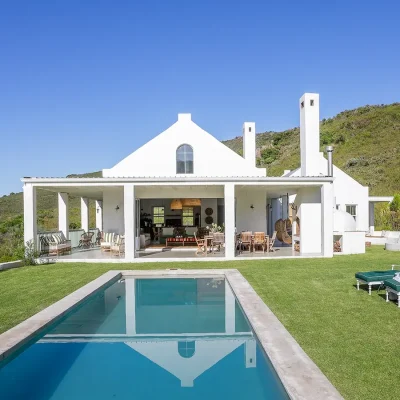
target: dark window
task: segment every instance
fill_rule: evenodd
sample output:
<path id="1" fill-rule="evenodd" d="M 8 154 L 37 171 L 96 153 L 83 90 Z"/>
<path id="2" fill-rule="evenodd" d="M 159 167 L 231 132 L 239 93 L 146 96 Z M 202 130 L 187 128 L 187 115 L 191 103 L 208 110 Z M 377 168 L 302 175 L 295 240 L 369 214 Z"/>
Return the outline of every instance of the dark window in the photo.
<path id="1" fill-rule="evenodd" d="M 249 132 L 251 132 L 251 127 L 249 127 Z"/>
<path id="2" fill-rule="evenodd" d="M 178 352 L 182 358 L 189 358 L 193 356 L 195 353 L 195 341 L 179 341 L 178 344 Z"/>
<path id="3" fill-rule="evenodd" d="M 314 106 L 314 100 L 310 100 L 310 106 Z"/>
<path id="4" fill-rule="evenodd" d="M 301 102 L 301 108 L 304 108 L 304 102 L 305 101 Z"/>
<path id="5" fill-rule="evenodd" d="M 193 149 L 190 145 L 184 144 L 180 146 L 179 146 L 176 152 L 176 173 L 179 174 L 192 174 L 193 172 Z"/>

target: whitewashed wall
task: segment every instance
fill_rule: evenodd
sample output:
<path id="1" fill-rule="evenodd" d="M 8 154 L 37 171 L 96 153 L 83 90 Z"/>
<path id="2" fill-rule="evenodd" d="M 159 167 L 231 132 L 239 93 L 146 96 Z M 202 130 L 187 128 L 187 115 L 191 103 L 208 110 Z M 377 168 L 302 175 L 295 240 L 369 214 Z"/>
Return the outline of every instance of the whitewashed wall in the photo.
<path id="1" fill-rule="evenodd" d="M 257 232 L 267 232 L 267 225 L 266 204 L 267 195 L 265 190 L 258 190 L 254 188 L 236 188 L 236 226 L 237 232 L 248 231 Z M 253 205 L 253 210 L 251 207 Z"/>
<path id="2" fill-rule="evenodd" d="M 249 161 L 238 155 L 214 137 L 202 129 L 192 121 L 190 114 L 179 114 L 178 121 L 165 131 L 128 156 L 112 168 L 103 170 L 103 177 L 171 177 L 176 176 L 176 149 L 183 144 L 187 144 L 193 147 L 194 153 L 194 173 L 187 176 L 195 177 L 266 176 L 266 168 L 256 168 L 253 157 Z M 185 176 L 179 173 L 180 177 Z"/>
<path id="3" fill-rule="evenodd" d="M 368 231 L 369 227 L 369 188 L 362 185 L 352 178 L 338 167 L 334 166 L 333 171 L 334 180 L 333 185 L 335 204 L 339 205 L 341 210 L 346 211 L 346 205 L 357 204 L 357 212 L 356 229 L 359 231 Z M 327 175 L 327 160 L 324 158 L 322 153 L 319 153 L 319 171 L 321 175 Z M 289 176 L 301 176 L 301 171 L 298 169 L 289 173 Z M 294 201 L 295 196 L 290 196 L 290 202 Z"/>
<path id="4" fill-rule="evenodd" d="M 317 254 L 322 252 L 322 220 L 321 197 L 321 188 L 313 188 L 303 188 L 299 189 L 295 202 L 298 207 L 297 214 L 300 220 L 300 248 L 301 254 Z"/>
<path id="5" fill-rule="evenodd" d="M 123 188 L 118 187 L 110 189 L 104 190 L 103 195 L 103 228 L 105 232 L 113 232 L 119 234 L 124 234 L 124 195 Z M 120 210 L 114 210 L 118 204 Z"/>

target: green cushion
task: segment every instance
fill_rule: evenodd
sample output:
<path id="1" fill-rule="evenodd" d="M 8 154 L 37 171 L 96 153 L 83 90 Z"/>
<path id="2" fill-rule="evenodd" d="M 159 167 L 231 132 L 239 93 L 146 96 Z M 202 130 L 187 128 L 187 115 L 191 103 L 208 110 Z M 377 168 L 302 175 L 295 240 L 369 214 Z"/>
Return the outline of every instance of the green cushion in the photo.
<path id="1" fill-rule="evenodd" d="M 395 274 L 395 273 L 400 272 L 400 271 L 396 270 L 388 270 L 384 271 L 380 271 L 360 272 L 356 273 L 355 276 L 357 278 L 367 282 L 380 281 L 384 281 L 384 280 L 392 278 Z"/>
<path id="2" fill-rule="evenodd" d="M 400 292 L 400 282 L 393 279 L 388 279 L 384 281 L 384 285 L 389 287 L 397 291 L 398 292 Z"/>

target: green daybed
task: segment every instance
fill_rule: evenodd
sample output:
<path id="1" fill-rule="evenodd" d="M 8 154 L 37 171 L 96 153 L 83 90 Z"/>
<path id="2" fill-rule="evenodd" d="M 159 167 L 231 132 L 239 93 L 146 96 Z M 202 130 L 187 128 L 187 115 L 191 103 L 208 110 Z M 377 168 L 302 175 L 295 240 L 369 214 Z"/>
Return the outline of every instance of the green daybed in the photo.
<path id="1" fill-rule="evenodd" d="M 392 270 L 379 271 L 359 272 L 354 275 L 357 281 L 357 290 L 359 290 L 360 283 L 364 284 L 368 284 L 369 295 L 371 295 L 371 287 L 374 285 L 383 285 L 384 281 L 390 279 L 394 277 L 395 273 L 400 272 L 399 270 L 393 270 L 396 265 L 392 265 Z"/>
<path id="2" fill-rule="evenodd" d="M 400 282 L 396 280 L 392 279 L 387 279 L 383 281 L 386 288 L 386 302 L 389 302 L 389 293 L 393 293 L 398 296 L 397 297 L 398 307 L 400 307 Z"/>

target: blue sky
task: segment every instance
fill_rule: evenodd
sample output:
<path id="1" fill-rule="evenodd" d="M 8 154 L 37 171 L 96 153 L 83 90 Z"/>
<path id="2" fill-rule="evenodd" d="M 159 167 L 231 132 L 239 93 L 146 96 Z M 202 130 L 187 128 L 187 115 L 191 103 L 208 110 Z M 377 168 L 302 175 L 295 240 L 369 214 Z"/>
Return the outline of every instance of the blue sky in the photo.
<path id="1" fill-rule="evenodd" d="M 1 172 L 0 195 L 21 191 L 21 176 L 63 176 L 108 168 L 175 122 L 179 112 L 191 112 L 194 121 L 219 139 L 227 139 L 240 135 L 243 121 L 255 121 L 258 132 L 269 130 L 282 130 L 299 125 L 298 99 L 304 92 L 319 92 L 321 96 L 321 118 L 332 116 L 343 110 L 367 104 L 391 103 L 399 100 L 400 86 L 399 71 L 400 5 L 398 1 L 319 0 L 255 1 L 180 0 L 92 1 L 22 1 L 0 1 L 0 106 Z"/>

